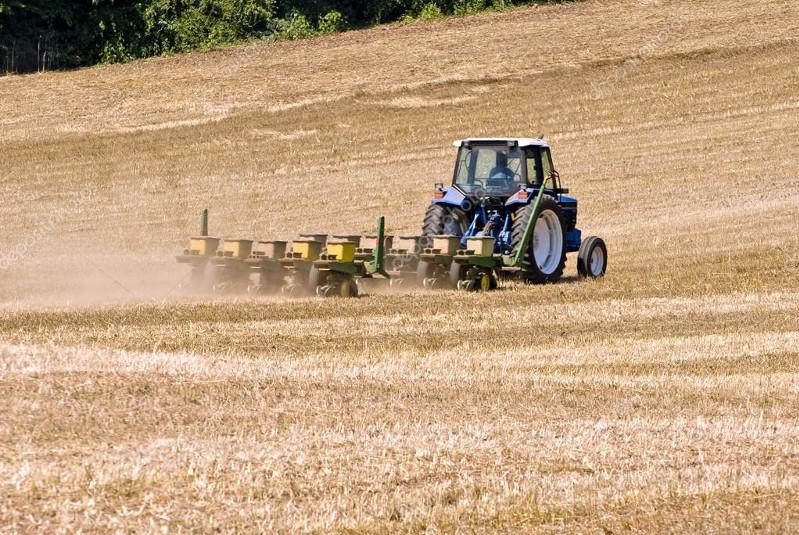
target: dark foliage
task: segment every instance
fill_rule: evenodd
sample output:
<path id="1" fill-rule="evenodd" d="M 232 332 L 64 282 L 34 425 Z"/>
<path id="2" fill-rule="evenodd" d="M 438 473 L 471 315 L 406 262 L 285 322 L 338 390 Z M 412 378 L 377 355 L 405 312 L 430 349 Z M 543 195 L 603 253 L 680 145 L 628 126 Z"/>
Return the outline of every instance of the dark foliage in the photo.
<path id="1" fill-rule="evenodd" d="M 442 14 L 464 14 L 486 9 L 533 2 L 518 0 L 361 0 L 347 1 L 323 0 L 0 0 L 0 71 L 5 72 L 29 72 L 117 62 L 167 53 L 210 48 L 249 39 L 285 38 L 295 39 L 414 17 L 430 18 Z"/>

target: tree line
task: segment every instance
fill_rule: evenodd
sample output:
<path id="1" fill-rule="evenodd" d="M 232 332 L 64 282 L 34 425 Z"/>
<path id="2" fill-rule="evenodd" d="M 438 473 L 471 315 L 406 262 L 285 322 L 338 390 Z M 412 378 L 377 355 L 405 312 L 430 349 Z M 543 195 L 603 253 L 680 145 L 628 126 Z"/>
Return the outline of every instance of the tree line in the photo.
<path id="1" fill-rule="evenodd" d="M 30 72 L 79 67 L 102 63 L 113 63 L 171 53 L 213 48 L 236 42 L 259 39 L 297 39 L 412 18 L 430 19 L 448 15 L 468 14 L 487 9 L 502 9 L 511 5 L 552 2 L 557 0 L 267 0 L 0 0 L 0 73 Z"/>

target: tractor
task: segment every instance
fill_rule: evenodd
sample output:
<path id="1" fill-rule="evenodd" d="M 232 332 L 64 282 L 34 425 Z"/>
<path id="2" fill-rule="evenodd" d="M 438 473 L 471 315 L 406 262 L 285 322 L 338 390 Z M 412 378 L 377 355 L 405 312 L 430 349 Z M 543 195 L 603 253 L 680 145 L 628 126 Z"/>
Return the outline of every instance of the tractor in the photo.
<path id="1" fill-rule="evenodd" d="M 559 174 L 554 167 L 549 145 L 545 140 L 531 138 L 472 138 L 455 142 L 457 156 L 451 185 L 436 184 L 432 201 L 424 215 L 417 276 L 420 283 L 436 280 L 448 280 L 451 287 L 472 279 L 467 273 L 470 268 L 484 290 L 496 286 L 496 277 L 517 277 L 528 283 L 538 284 L 556 282 L 563 274 L 567 253 L 578 252 L 577 267 L 579 276 L 596 278 L 604 275 L 607 265 L 607 249 L 602 239 L 593 236 L 583 239 L 577 225 L 577 199 L 567 195 L 569 190 L 561 186 Z M 452 255 L 436 255 L 433 247 L 435 238 L 442 236 L 457 237 L 459 253 L 454 255 L 456 261 L 449 260 Z M 476 238 L 493 238 L 485 241 L 494 249 L 479 255 L 485 260 L 467 259 L 467 244 Z"/>
<path id="2" fill-rule="evenodd" d="M 421 235 L 386 236 L 384 217 L 379 216 L 376 234 L 367 236 L 353 235 L 301 234 L 288 245 L 286 241 L 214 238 L 208 235 L 208 211 L 202 213 L 200 235 L 189 239 L 189 247 L 175 260 L 191 266 L 189 287 L 199 290 L 268 294 L 278 292 L 293 295 L 357 297 L 359 284 L 398 284 L 413 278 L 423 287 L 452 287 L 469 291 L 496 289 L 500 278 L 517 279 L 536 284 L 555 282 L 563 275 L 567 253 L 577 252 L 577 270 L 580 277 L 598 278 L 604 276 L 607 265 L 607 249 L 602 239 L 592 236 L 583 239 L 577 226 L 577 199 L 568 196 L 553 165 L 549 145 L 541 139 L 523 138 L 498 138 L 494 139 L 468 139 L 455 142 L 458 151 L 451 185 L 436 184 L 433 199 L 426 212 Z"/>

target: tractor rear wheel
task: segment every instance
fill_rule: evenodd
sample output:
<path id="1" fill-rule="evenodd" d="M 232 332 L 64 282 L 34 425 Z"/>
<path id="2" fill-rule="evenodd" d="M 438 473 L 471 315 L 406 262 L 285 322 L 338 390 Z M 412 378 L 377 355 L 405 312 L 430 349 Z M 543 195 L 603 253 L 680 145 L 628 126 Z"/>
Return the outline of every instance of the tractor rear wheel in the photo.
<path id="1" fill-rule="evenodd" d="M 542 199 L 539 213 L 533 228 L 533 233 L 524 256 L 524 278 L 528 283 L 539 284 L 555 282 L 562 276 L 566 260 L 566 233 L 561 210 L 553 198 L 546 196 Z M 520 245 L 526 228 L 533 214 L 534 205 L 530 204 L 519 210 L 513 223 L 512 234 L 512 247 L 514 254 Z"/>
<path id="2" fill-rule="evenodd" d="M 430 204 L 425 215 L 422 228 L 422 236 L 430 236 L 445 235 L 462 236 L 467 230 L 469 223 L 465 212 L 458 208 L 451 206 L 439 204 Z M 431 247 L 432 243 L 430 238 L 423 238 L 420 244 L 420 248 Z"/>
<path id="3" fill-rule="evenodd" d="M 595 236 L 591 236 L 583 239 L 578 253 L 577 264 L 578 275 L 582 277 L 598 278 L 604 276 L 607 266 L 607 250 L 603 240 Z"/>

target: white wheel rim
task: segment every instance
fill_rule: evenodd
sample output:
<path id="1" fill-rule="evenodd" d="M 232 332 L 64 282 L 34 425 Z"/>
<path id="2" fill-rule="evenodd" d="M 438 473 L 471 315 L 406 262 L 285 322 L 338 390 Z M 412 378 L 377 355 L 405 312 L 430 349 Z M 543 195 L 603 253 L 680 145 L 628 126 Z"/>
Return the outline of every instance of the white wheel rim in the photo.
<path id="1" fill-rule="evenodd" d="M 558 267 L 561 261 L 563 246 L 563 235 L 559 217 L 551 210 L 545 210 L 539 216 L 534 228 L 533 241 L 533 252 L 535 260 L 541 272 L 547 275 L 552 274 Z"/>
<path id="2" fill-rule="evenodd" d="M 603 271 L 605 259 L 604 257 L 604 253 L 600 247 L 594 247 L 589 259 L 589 269 L 590 273 L 594 276 L 600 276 Z"/>

